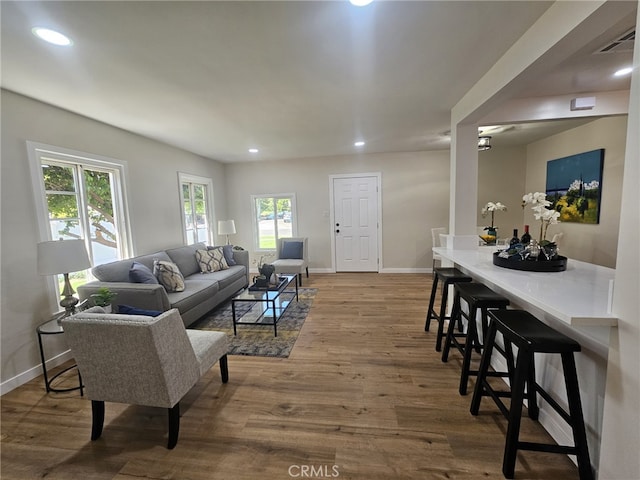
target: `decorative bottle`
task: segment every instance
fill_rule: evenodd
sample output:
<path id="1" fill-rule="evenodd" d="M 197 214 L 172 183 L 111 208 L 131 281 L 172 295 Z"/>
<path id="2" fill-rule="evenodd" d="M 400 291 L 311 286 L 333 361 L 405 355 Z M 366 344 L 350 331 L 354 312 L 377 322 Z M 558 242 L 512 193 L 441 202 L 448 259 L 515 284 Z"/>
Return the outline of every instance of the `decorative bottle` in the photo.
<path id="1" fill-rule="evenodd" d="M 516 244 L 520 243 L 520 241 L 518 235 L 518 229 L 514 229 L 513 232 L 513 236 L 510 241 L 509 244 L 511 247 L 515 245 Z"/>
<path id="2" fill-rule="evenodd" d="M 520 241 L 523 245 L 525 245 L 529 244 L 531 240 L 531 236 L 529 232 L 529 225 L 525 225 L 524 228 L 525 228 L 525 232 L 522 237 Z"/>

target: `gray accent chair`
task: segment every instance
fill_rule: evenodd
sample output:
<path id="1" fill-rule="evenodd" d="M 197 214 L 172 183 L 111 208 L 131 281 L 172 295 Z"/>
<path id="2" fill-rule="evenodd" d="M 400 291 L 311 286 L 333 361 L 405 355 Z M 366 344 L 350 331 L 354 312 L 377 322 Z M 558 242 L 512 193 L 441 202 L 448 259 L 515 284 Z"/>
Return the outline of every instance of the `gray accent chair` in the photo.
<path id="1" fill-rule="evenodd" d="M 177 444 L 180 419 L 179 401 L 215 363 L 219 362 L 223 384 L 228 382 L 228 367 L 227 362 L 228 342 L 226 333 L 185 329 L 183 322 L 177 309 L 172 309 L 154 317 L 135 315 L 107 314 L 99 307 L 95 307 L 62 320 L 66 340 L 77 363 L 88 397 L 92 402 L 92 427 L 91 440 L 97 440 L 101 435 L 104 423 L 105 401 L 167 408 L 169 416 L 167 448 L 172 449 Z"/>
<path id="2" fill-rule="evenodd" d="M 302 287 L 302 273 L 306 272 L 307 279 L 309 277 L 308 264 L 308 242 L 306 237 L 294 237 L 292 238 L 279 238 L 277 244 L 277 259 L 270 263 L 275 266 L 275 272 L 281 274 L 293 274 L 297 275 L 298 284 Z M 299 258 L 293 258 L 289 255 L 284 255 L 286 244 L 290 242 L 302 242 L 302 251 Z"/>

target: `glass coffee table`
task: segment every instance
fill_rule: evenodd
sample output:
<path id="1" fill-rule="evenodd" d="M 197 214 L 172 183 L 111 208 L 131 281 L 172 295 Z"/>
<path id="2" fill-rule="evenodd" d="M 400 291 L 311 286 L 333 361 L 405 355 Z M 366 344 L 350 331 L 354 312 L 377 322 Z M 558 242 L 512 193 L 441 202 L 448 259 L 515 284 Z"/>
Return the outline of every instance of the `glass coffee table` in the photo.
<path id="1" fill-rule="evenodd" d="M 232 299 L 232 307 L 234 336 L 237 333 L 236 325 L 269 326 L 274 326 L 274 336 L 277 336 L 277 323 L 294 299 L 298 302 L 298 290 L 297 275 L 278 275 L 279 283 L 268 287 L 257 287 L 253 284 Z M 290 288 L 292 285 L 296 289 Z"/>

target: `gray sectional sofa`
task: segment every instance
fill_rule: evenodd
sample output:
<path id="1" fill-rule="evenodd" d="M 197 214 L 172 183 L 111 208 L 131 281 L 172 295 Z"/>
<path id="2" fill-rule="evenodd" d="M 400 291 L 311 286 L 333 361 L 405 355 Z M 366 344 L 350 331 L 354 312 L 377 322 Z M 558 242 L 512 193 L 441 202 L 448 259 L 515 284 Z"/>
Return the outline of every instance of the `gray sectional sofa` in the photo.
<path id="1" fill-rule="evenodd" d="M 118 294 L 113 302 L 113 306 L 126 305 L 146 310 L 166 311 L 174 308 L 178 309 L 186 327 L 191 324 L 215 307 L 249 284 L 249 261 L 248 252 L 243 250 L 233 250 L 233 257 L 237 264 L 226 269 L 210 273 L 202 273 L 196 259 L 196 250 L 208 248 L 204 243 L 199 243 L 165 250 L 150 254 L 97 266 L 91 270 L 97 280 L 78 287 L 78 294 L 81 301 L 87 299 L 103 286 Z M 131 283 L 129 271 L 134 261 L 142 264 L 153 270 L 154 260 L 168 261 L 176 264 L 184 278 L 185 291 L 168 293 L 161 284 Z"/>

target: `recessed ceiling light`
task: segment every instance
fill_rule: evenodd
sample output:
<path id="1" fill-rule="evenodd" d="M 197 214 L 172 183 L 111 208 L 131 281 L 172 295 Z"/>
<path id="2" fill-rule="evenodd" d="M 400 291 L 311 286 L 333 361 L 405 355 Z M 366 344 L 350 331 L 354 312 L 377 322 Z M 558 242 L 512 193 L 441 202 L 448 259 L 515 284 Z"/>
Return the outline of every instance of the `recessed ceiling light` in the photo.
<path id="1" fill-rule="evenodd" d="M 620 76 L 624 76 L 629 74 L 632 73 L 633 69 L 632 67 L 627 67 L 619 70 L 614 73 L 614 76 L 618 77 Z"/>
<path id="2" fill-rule="evenodd" d="M 354 146 L 358 147 L 366 145 L 364 141 L 358 141 L 354 143 Z"/>
<path id="3" fill-rule="evenodd" d="M 247 150 L 251 153 L 258 153 L 259 151 L 259 150 L 255 148 L 251 148 Z"/>
<path id="4" fill-rule="evenodd" d="M 369 4 L 374 0 L 350 0 L 350 2 L 352 5 L 361 7 Z"/>
<path id="5" fill-rule="evenodd" d="M 32 29 L 32 33 L 41 39 L 49 43 L 60 46 L 69 46 L 73 44 L 72 40 L 68 37 L 61 33 L 53 30 L 41 27 L 35 27 Z"/>

